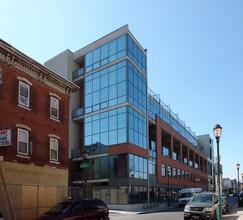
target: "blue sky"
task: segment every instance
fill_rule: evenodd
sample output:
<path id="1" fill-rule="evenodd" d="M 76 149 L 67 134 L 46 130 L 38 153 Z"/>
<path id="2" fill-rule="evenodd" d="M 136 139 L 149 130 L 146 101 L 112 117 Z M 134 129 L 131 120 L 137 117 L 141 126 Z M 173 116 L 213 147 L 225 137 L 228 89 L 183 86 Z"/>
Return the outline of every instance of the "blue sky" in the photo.
<path id="1" fill-rule="evenodd" d="M 170 106 L 174 112 L 179 114 L 180 119 L 186 122 L 197 135 L 208 134 L 213 138 L 212 128 L 218 123 L 223 127 L 223 133 L 220 142 L 221 161 L 223 165 L 223 176 L 233 179 L 237 178 L 236 164 L 241 163 L 240 173 L 243 173 L 243 92 L 243 0 L 149 0 L 151 1 L 131 0 L 118 1 L 114 0 L 43 0 L 39 1 L 27 0 L 14 0 L 8 1 L 0 0 L 1 17 L 0 22 L 0 37 L 24 53 L 42 64 L 47 60 L 64 50 L 69 49 L 73 52 L 101 37 L 126 24 L 135 37 L 148 52 L 148 74 L 149 86 L 156 94 L 160 94 L 161 99 Z"/>

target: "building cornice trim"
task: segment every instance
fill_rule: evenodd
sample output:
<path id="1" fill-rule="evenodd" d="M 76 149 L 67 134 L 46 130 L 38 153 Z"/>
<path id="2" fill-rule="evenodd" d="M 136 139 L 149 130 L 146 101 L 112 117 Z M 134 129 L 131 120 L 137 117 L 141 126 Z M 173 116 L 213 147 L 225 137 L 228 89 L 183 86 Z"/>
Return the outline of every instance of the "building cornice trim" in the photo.
<path id="1" fill-rule="evenodd" d="M 62 77 L 26 55 L 16 49 L 1 39 L 0 40 L 0 59 L 3 63 L 11 68 L 15 68 L 20 70 L 34 78 L 38 80 L 40 84 L 45 84 L 56 89 L 62 93 L 68 96 L 73 92 L 77 91 L 80 88 L 75 84 Z"/>

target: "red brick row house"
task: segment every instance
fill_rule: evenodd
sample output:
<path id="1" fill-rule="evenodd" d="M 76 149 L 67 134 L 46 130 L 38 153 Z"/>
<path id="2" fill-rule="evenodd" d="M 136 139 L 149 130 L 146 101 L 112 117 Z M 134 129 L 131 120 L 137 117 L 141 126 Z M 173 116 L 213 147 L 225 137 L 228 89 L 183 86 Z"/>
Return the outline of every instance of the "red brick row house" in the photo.
<path id="1" fill-rule="evenodd" d="M 54 203 L 61 197 L 67 196 L 68 176 L 68 166 L 69 112 L 69 100 L 70 94 L 78 89 L 78 86 L 51 71 L 39 63 L 27 56 L 4 41 L 0 39 L 0 189 L 0 199 L 0 212 L 4 213 L 7 219 L 33 219 L 37 214 L 36 207 Z M 62 193 L 59 192 L 60 187 L 62 187 Z"/>

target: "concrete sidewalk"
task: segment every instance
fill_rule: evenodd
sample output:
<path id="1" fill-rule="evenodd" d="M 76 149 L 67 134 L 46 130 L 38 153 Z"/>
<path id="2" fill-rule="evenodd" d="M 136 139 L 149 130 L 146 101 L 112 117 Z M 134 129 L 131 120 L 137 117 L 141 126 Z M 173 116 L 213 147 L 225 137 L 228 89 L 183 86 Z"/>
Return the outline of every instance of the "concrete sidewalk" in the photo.
<path id="1" fill-rule="evenodd" d="M 243 220 L 243 207 L 235 207 L 229 214 L 225 215 L 223 215 L 223 220 Z"/>
<path id="2" fill-rule="evenodd" d="M 164 211 L 175 207 L 171 206 L 173 207 L 160 207 L 148 210 L 144 210 L 128 211 L 114 210 L 110 210 L 111 213 L 131 214 L 135 214 L 150 213 Z M 243 207 L 233 207 L 230 212 L 226 215 L 223 215 L 222 218 L 224 220 L 243 220 Z"/>

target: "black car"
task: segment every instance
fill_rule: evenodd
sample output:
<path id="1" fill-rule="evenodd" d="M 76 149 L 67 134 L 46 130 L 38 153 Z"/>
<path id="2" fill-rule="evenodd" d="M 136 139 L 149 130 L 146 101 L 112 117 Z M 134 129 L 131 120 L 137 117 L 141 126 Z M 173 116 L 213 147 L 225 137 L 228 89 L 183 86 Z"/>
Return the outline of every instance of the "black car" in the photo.
<path id="1" fill-rule="evenodd" d="M 238 205 L 239 207 L 243 207 L 243 193 L 242 191 L 239 195 L 238 201 Z"/>
<path id="2" fill-rule="evenodd" d="M 109 220 L 109 211 L 107 206 L 102 200 L 98 199 L 87 199 L 83 200 L 69 200 L 62 202 L 58 203 L 49 210 L 42 215 L 37 218 L 36 220 L 68 220 L 70 219 L 75 220 L 73 219 L 80 220 Z"/>
<path id="3" fill-rule="evenodd" d="M 215 220 L 217 219 L 217 215 L 218 197 L 215 193 L 209 192 L 205 192 L 201 193 L 195 194 L 188 204 L 185 206 L 184 213 L 184 220 L 197 219 L 201 219 L 206 220 L 204 219 L 211 220 Z"/>

